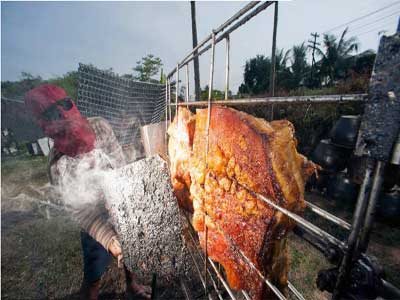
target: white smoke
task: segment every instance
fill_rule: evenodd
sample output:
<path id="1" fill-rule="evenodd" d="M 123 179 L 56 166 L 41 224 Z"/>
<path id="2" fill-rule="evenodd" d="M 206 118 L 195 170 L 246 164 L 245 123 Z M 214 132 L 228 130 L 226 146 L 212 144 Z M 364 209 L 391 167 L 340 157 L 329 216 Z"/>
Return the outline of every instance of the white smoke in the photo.
<path id="1" fill-rule="evenodd" d="M 66 156 L 61 157 L 57 164 L 59 172 L 57 184 L 55 188 L 66 210 L 71 213 L 74 220 L 81 225 L 85 223 L 85 216 L 96 213 L 96 211 L 103 212 L 108 208 L 112 206 L 112 202 L 116 199 L 105 198 L 105 195 L 110 195 L 110 189 L 114 190 L 116 185 L 119 189 L 124 189 L 124 185 L 128 184 L 127 180 L 121 177 L 121 173 L 116 172 L 116 168 L 109 156 L 99 149 L 95 149 L 90 152 L 74 158 Z"/>

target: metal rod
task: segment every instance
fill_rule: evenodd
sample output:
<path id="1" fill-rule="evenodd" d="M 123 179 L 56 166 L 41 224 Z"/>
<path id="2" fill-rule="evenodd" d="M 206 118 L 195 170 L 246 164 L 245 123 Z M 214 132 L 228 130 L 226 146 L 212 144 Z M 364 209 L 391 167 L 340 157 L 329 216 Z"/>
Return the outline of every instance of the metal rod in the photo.
<path id="1" fill-rule="evenodd" d="M 180 282 L 181 290 L 183 291 L 185 299 L 188 300 L 192 300 L 195 298 L 192 295 L 190 290 L 187 285 L 185 280 L 181 277 L 179 281 Z"/>
<path id="2" fill-rule="evenodd" d="M 200 269 L 200 268 L 197 263 L 196 260 L 191 251 L 188 251 L 195 265 L 196 271 L 197 269 L 198 274 L 203 286 L 205 289 L 206 290 L 207 290 L 206 283 L 206 282 L 202 276 Z M 206 294 L 207 297 L 208 295 L 209 300 L 213 300 L 210 294 Z"/>
<path id="3" fill-rule="evenodd" d="M 286 297 L 280 292 L 278 288 L 269 281 L 255 266 L 251 261 L 242 251 L 233 241 L 230 237 L 225 235 L 230 241 L 234 247 L 241 255 L 253 271 L 255 271 L 258 275 L 267 285 L 274 293 L 280 300 L 286 300 Z"/>
<path id="4" fill-rule="evenodd" d="M 315 104 L 326 103 L 349 102 L 363 102 L 366 100 L 367 94 L 351 94 L 347 95 L 333 95 L 311 96 L 302 96 L 280 97 L 251 98 L 232 100 L 214 100 L 213 103 L 219 105 L 235 106 L 250 105 L 260 105 L 283 104 Z M 208 101 L 197 101 L 195 102 L 190 102 L 188 105 L 198 107 L 203 107 L 208 105 Z M 177 104 L 180 105 L 187 105 L 187 104 Z"/>
<path id="5" fill-rule="evenodd" d="M 359 251 L 366 252 L 369 242 L 370 235 L 374 219 L 377 201 L 380 194 L 383 180 L 383 176 L 385 167 L 385 162 L 378 161 L 375 167 L 371 192 L 369 197 L 368 206 L 365 219 L 364 225 L 362 230 L 359 245 Z"/>
<path id="6" fill-rule="evenodd" d="M 274 3 L 273 1 L 270 1 L 263 3 L 255 8 L 255 9 L 236 23 L 231 27 L 224 33 L 219 36 L 216 40 L 216 44 L 223 40 L 225 38 L 238 28 L 243 25 L 248 21 L 259 13 L 264 10 L 269 6 Z M 186 64 L 193 60 L 194 58 L 200 56 L 211 48 L 211 44 L 208 44 L 205 48 L 198 52 L 196 56 L 193 56 L 189 58 L 180 65 L 180 67 L 181 67 Z"/>
<path id="7" fill-rule="evenodd" d="M 288 283 L 288 287 L 291 292 L 300 300 L 305 300 L 305 298 L 303 296 L 295 287 L 289 280 Z"/>
<path id="8" fill-rule="evenodd" d="M 225 22 L 216 29 L 214 31 L 215 34 L 217 34 L 224 30 L 226 27 L 230 25 L 236 20 L 260 3 L 259 1 L 253 1 L 249 3 L 246 6 L 241 9 Z M 182 67 L 184 63 L 188 58 L 193 57 L 194 53 L 198 50 L 209 41 L 212 39 L 212 34 L 210 34 L 201 42 L 186 55 L 180 64 L 180 67 Z M 172 72 L 168 74 L 168 77 L 171 77 L 175 71 L 174 69 Z"/>
<path id="9" fill-rule="evenodd" d="M 251 300 L 251 298 L 246 291 L 242 290 L 242 293 L 246 300 Z"/>
<path id="10" fill-rule="evenodd" d="M 208 104 L 211 101 L 213 88 L 214 69 L 215 53 L 215 35 L 213 32 L 212 37 L 212 42 L 211 40 L 212 46 L 211 55 L 210 72 L 209 85 Z"/>
<path id="11" fill-rule="evenodd" d="M 341 248 L 346 248 L 346 245 L 341 241 L 331 235 L 298 215 L 289 211 L 286 209 L 276 204 L 272 201 L 266 197 L 260 194 L 250 190 L 246 187 L 243 188 L 245 188 L 259 199 L 274 207 L 276 209 L 283 213 L 295 221 L 300 225 L 303 226 L 317 235 L 321 238 Z"/>
<path id="12" fill-rule="evenodd" d="M 187 63 L 186 68 L 186 97 L 185 101 L 188 102 L 189 102 L 189 66 Z"/>
<path id="13" fill-rule="evenodd" d="M 177 65 L 176 70 L 177 71 L 176 74 L 176 89 L 175 94 L 176 92 L 175 99 L 176 109 L 175 114 L 177 114 L 177 106 L 178 102 L 179 86 L 179 65 Z"/>
<path id="14" fill-rule="evenodd" d="M 165 145 L 168 145 L 168 132 L 167 134 L 168 128 L 168 108 L 169 110 L 168 101 L 168 91 L 167 93 L 168 87 L 168 78 L 165 83 L 165 101 L 166 105 L 165 110 Z"/>
<path id="15" fill-rule="evenodd" d="M 326 211 L 311 203 L 307 201 L 305 201 L 307 207 L 315 213 L 340 226 L 346 229 L 350 230 L 351 228 L 351 224 L 333 215 Z"/>
<path id="16" fill-rule="evenodd" d="M 194 230 L 187 215 L 185 214 L 186 219 L 189 224 L 190 224 L 189 226 L 191 227 L 188 231 L 194 246 L 198 251 L 197 252 L 200 258 L 200 259 L 204 260 L 205 259 L 203 255 L 200 250 L 199 250 L 195 239 L 193 235 L 193 232 Z M 216 284 L 211 274 L 211 273 L 208 268 L 207 270 L 208 274 L 209 274 L 213 284 L 214 288 L 216 291 L 220 300 L 223 300 L 223 298 L 220 292 L 218 286 L 219 281 L 220 283 L 220 279 Z"/>
<path id="17" fill-rule="evenodd" d="M 280 300 L 286 300 L 286 297 L 280 292 L 278 288 L 274 285 L 260 272 L 246 255 L 241 250 L 229 235 L 226 235 L 223 230 L 221 230 L 217 224 L 217 229 L 228 239 L 231 245 L 243 258 L 253 271 L 257 273 L 257 274 L 267 285 L 275 294 Z M 190 229 L 194 231 L 193 225 L 191 224 L 189 220 L 188 221 Z M 212 262 L 210 258 L 209 257 L 210 263 Z M 188 218 L 187 215 L 186 218 Z"/>
<path id="18" fill-rule="evenodd" d="M 229 81 L 230 63 L 230 36 L 228 35 L 225 40 L 226 40 L 226 54 L 225 79 L 225 100 L 229 99 L 228 98 L 229 88 Z"/>
<path id="19" fill-rule="evenodd" d="M 215 52 L 215 33 L 212 33 L 212 43 L 213 47 L 212 48 L 210 68 L 209 92 L 208 99 L 208 111 L 206 129 L 206 151 L 205 155 L 206 161 L 206 170 L 208 167 L 208 163 L 209 141 L 209 131 L 211 115 L 211 101 L 213 85 L 214 66 Z M 205 203 L 205 199 L 203 198 L 204 215 L 203 217 L 205 237 L 205 258 L 204 262 L 205 266 L 205 279 L 207 284 L 207 267 L 208 247 L 208 228 L 206 224 L 206 219 L 207 211 Z M 207 295 L 207 287 L 205 292 Z"/>
<path id="20" fill-rule="evenodd" d="M 355 258 L 356 248 L 358 238 L 361 228 L 362 222 L 364 218 L 368 202 L 368 198 L 370 193 L 371 183 L 371 175 L 373 168 L 373 161 L 369 159 L 364 177 L 364 179 L 358 195 L 357 203 L 353 217 L 352 229 L 348 238 L 347 245 L 348 248 L 342 260 L 339 270 L 339 272 L 333 293 L 332 299 L 340 299 L 342 293 L 345 288 L 346 283 L 352 266 Z"/>
<path id="21" fill-rule="evenodd" d="M 169 79 L 167 79 L 168 81 L 168 101 L 169 107 L 168 105 L 169 111 L 169 121 L 171 124 L 172 119 L 171 121 L 172 117 L 171 106 L 171 85 Z"/>
<path id="22" fill-rule="evenodd" d="M 226 281 L 224 280 L 221 274 L 218 270 L 214 262 L 208 257 L 208 259 L 218 278 L 222 283 L 230 296 L 233 300 L 236 300 L 236 298 Z"/>

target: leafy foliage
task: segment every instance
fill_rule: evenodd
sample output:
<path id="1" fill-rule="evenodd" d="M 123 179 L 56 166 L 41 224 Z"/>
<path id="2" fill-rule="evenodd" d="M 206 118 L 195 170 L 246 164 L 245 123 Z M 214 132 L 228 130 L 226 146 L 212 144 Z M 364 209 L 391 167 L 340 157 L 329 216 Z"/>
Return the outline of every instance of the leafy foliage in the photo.
<path id="1" fill-rule="evenodd" d="M 368 80 L 371 73 L 375 58 L 375 54 L 371 49 L 359 55 L 354 55 L 358 49 L 358 43 L 356 37 L 347 38 L 347 27 L 339 37 L 328 34 L 324 34 L 322 48 L 317 48 L 317 54 L 320 58 L 313 70 L 307 61 L 308 50 L 304 42 L 298 45 L 294 45 L 291 49 L 285 52 L 283 49 L 277 51 L 276 56 L 276 76 L 275 89 L 279 95 L 298 94 L 302 94 L 310 89 L 325 87 L 332 87 L 335 94 L 340 91 L 349 92 L 365 92 L 368 86 Z M 244 72 L 244 80 L 239 89 L 239 94 L 245 94 L 268 95 L 270 78 L 271 58 L 263 55 L 258 55 L 246 61 Z"/>
<path id="2" fill-rule="evenodd" d="M 76 100 L 77 99 L 78 79 L 78 72 L 76 71 L 71 71 L 73 72 L 69 72 L 62 76 L 52 79 L 48 80 L 48 83 L 50 83 L 58 86 L 64 89 L 69 96 Z"/>
<path id="3" fill-rule="evenodd" d="M 224 100 L 225 98 L 225 93 L 226 92 L 214 89 L 213 88 L 211 98 L 215 100 Z M 209 87 L 207 84 L 204 89 L 201 89 L 200 99 L 202 100 L 206 100 L 208 99 L 209 91 Z M 228 97 L 230 97 L 232 93 L 230 92 L 232 91 L 228 91 Z"/>
<path id="4" fill-rule="evenodd" d="M 31 74 L 26 72 L 22 72 L 21 75 L 21 79 L 18 81 L 2 81 L 1 83 L 1 87 L 2 95 L 6 97 L 22 97 L 25 93 L 43 82 L 42 78 L 39 76 L 35 76 Z"/>
<path id="5" fill-rule="evenodd" d="M 325 52 L 317 47 L 317 52 L 322 58 L 320 62 L 320 69 L 322 78 L 326 84 L 330 85 L 334 84 L 336 80 L 345 79 L 349 75 L 349 71 L 352 65 L 352 59 L 351 54 L 357 51 L 359 45 L 356 38 L 352 37 L 346 40 L 346 34 L 349 28 L 346 28 L 341 35 L 339 39 L 335 36 L 330 34 L 324 34 L 323 39 L 323 45 L 325 49 Z"/>
<path id="6" fill-rule="evenodd" d="M 141 81 L 150 81 L 150 79 L 158 73 L 162 65 L 163 65 L 161 59 L 151 54 L 150 54 L 145 57 L 143 57 L 141 61 L 137 61 L 136 66 L 136 67 L 132 69 L 137 73 L 137 76 L 134 76 L 135 79 Z"/>

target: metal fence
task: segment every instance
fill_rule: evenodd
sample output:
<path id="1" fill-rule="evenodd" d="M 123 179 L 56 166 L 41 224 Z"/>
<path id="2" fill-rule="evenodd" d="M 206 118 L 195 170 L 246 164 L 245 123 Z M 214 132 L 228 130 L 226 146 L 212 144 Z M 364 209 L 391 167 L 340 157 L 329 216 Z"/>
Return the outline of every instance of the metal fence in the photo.
<path id="1" fill-rule="evenodd" d="M 78 73 L 79 81 L 77 105 L 81 113 L 86 117 L 100 116 L 109 121 L 121 145 L 133 144 L 139 136 L 140 132 L 139 128 L 144 125 L 162 120 L 159 117 L 162 113 L 159 106 L 161 96 L 163 104 L 165 100 L 163 93 L 164 85 L 136 81 L 132 79 L 119 76 L 112 72 L 101 70 L 89 65 L 79 64 Z"/>

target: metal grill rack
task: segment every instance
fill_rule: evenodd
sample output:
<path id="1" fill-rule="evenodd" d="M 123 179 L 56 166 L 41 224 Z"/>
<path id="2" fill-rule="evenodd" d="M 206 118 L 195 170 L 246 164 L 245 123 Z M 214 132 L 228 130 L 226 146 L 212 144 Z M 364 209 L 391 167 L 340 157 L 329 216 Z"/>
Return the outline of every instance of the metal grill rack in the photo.
<path id="1" fill-rule="evenodd" d="M 168 74 L 165 86 L 164 99 L 165 110 L 159 102 L 158 110 L 165 112 L 165 121 L 167 126 L 179 106 L 208 107 L 207 134 L 209 129 L 211 106 L 215 104 L 220 104 L 228 106 L 236 106 L 308 103 L 314 105 L 322 103 L 355 102 L 367 103 L 369 96 L 365 94 L 349 95 L 336 95 L 308 97 L 276 97 L 252 99 L 228 100 L 229 80 L 229 48 L 230 34 L 255 16 L 276 2 L 272 1 L 265 2 L 251 2 L 215 30 L 201 42 Z M 360 189 L 354 214 L 352 225 L 311 203 L 306 202 L 307 208 L 319 216 L 349 232 L 348 240 L 341 240 L 318 227 L 304 218 L 281 207 L 273 201 L 262 195 L 243 187 L 259 199 L 287 216 L 297 224 L 295 233 L 323 253 L 330 262 L 340 267 L 334 279 L 333 299 L 342 299 L 347 286 L 345 281 L 350 279 L 351 272 L 355 269 L 374 273 L 370 258 L 365 254 L 369 231 L 362 230 L 371 227 L 372 218 L 370 218 L 371 203 L 375 203 L 379 187 L 382 170 L 382 163 L 370 159 L 363 183 Z M 204 287 L 205 298 L 212 299 L 216 296 L 219 300 L 226 299 L 225 294 L 231 299 L 239 299 L 237 294 L 230 289 L 220 268 L 208 257 L 207 248 L 207 226 L 204 230 L 206 238 L 204 253 L 199 247 L 193 227 L 190 231 L 190 237 L 185 242 L 191 245 L 193 259 Z M 189 102 L 189 63 L 197 56 L 201 55 L 211 48 L 211 54 L 208 101 Z M 213 87 L 215 46 L 220 41 L 226 41 L 225 90 L 225 100 L 215 101 L 211 99 Z M 287 299 L 252 263 L 250 259 L 233 243 L 237 251 L 243 259 L 259 276 L 280 300 Z M 378 276 L 377 278 L 380 295 L 389 295 L 389 297 L 400 298 L 400 291 L 395 287 Z M 173 93 L 172 86 L 174 80 L 175 90 L 179 92 L 179 71 L 185 67 L 186 79 L 186 89 L 185 102 L 179 103 L 177 93 Z M 304 300 L 303 295 L 288 281 L 289 290 L 295 298 Z M 245 291 L 241 291 L 243 299 L 251 299 Z M 204 265 L 203 271 L 196 257 L 200 258 Z M 208 140 L 207 136 L 206 162 L 207 164 Z M 364 246 L 362 250 L 358 248 L 358 243 Z M 225 234 L 226 238 L 232 242 L 231 238 Z M 359 239 L 362 231 L 364 238 Z M 160 120 L 159 113 L 156 120 Z"/>
<path id="2" fill-rule="evenodd" d="M 103 117 L 109 121 L 114 130 L 121 145 L 132 144 L 140 136 L 139 127 L 160 120 L 160 102 L 165 99 L 163 94 L 164 90 L 163 85 L 136 81 L 132 79 L 119 76 L 110 71 L 103 71 L 89 65 L 79 64 L 78 72 L 79 78 L 79 83 L 77 105 L 82 114 L 86 117 L 99 116 Z"/>

